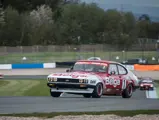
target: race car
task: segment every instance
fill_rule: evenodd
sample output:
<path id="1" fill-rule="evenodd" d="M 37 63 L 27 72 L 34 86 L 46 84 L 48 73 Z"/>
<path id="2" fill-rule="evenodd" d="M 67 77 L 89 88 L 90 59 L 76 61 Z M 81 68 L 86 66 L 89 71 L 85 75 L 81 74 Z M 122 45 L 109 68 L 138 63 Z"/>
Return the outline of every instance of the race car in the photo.
<path id="1" fill-rule="evenodd" d="M 4 76 L 1 72 L 0 75 L 0 79 L 4 78 Z"/>
<path id="2" fill-rule="evenodd" d="M 50 95 L 53 97 L 59 97 L 63 93 L 75 94 L 82 95 L 86 98 L 91 98 L 89 97 L 96 98 L 100 98 L 102 95 L 121 96 L 124 98 L 130 98 L 135 90 L 140 87 L 139 86 L 139 82 L 137 76 L 136 76 L 129 70 L 121 64 L 117 62 L 112 61 L 100 60 L 78 60 L 74 65 L 74 66 L 62 73 L 53 73 L 47 76 L 47 85 L 50 89 Z"/>
<path id="3" fill-rule="evenodd" d="M 144 78 L 141 78 L 140 85 L 139 84 L 140 90 L 154 90 L 154 86 L 153 79 L 148 77 Z"/>

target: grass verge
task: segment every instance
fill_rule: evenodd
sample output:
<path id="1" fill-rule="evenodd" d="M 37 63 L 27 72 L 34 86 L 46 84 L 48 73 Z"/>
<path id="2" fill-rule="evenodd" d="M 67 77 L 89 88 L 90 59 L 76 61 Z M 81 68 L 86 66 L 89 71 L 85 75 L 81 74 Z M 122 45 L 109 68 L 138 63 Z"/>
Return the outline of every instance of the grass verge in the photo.
<path id="1" fill-rule="evenodd" d="M 50 96 L 49 89 L 47 86 L 47 81 L 45 79 L 37 80 L 30 80 L 24 79 L 26 80 L 0 80 L 0 96 Z M 158 95 L 159 97 L 159 81 L 155 81 Z"/>
<path id="2" fill-rule="evenodd" d="M 63 115 L 61 116 L 75 115 L 73 116 L 82 115 L 107 115 L 112 114 L 117 115 L 123 117 L 132 116 L 130 117 L 141 114 L 145 114 L 150 115 L 159 114 L 159 110 L 129 110 L 131 111 L 127 110 L 129 111 L 112 111 L 96 112 L 61 112 L 45 113 L 32 113 L 28 114 L 30 113 L 26 114 L 28 113 L 24 114 L 26 113 L 20 114 L 0 114 L 0 116 L 7 116 L 22 117 L 35 117 L 50 118 L 54 118 L 52 117 Z"/>
<path id="3" fill-rule="evenodd" d="M 48 82 L 45 80 L 0 80 L 0 96 L 49 96 L 49 89 L 46 84 Z"/>

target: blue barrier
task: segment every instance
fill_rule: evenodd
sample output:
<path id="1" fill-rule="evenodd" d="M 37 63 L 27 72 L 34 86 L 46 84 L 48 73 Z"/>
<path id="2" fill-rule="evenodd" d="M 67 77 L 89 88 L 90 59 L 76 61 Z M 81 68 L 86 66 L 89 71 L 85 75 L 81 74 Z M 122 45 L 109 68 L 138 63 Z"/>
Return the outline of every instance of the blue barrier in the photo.
<path id="1" fill-rule="evenodd" d="M 37 63 L 31 64 L 27 63 L 29 64 L 12 64 L 12 69 L 25 69 L 38 68 L 44 68 L 43 65 L 43 63 Z"/>

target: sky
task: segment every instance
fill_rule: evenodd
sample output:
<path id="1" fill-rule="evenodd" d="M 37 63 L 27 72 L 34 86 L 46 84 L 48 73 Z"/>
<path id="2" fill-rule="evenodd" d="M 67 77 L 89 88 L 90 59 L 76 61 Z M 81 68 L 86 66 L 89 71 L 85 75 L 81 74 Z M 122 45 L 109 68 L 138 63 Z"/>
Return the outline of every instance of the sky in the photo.
<path id="1" fill-rule="evenodd" d="M 147 14 L 154 17 L 159 17 L 159 13 L 158 15 L 159 9 L 159 0 L 81 0 L 81 2 L 85 2 L 88 3 L 92 2 L 96 2 L 99 6 L 100 7 L 106 10 L 107 9 L 114 9 L 126 11 L 130 11 L 137 14 Z"/>
<path id="2" fill-rule="evenodd" d="M 159 7 L 159 0 L 82 0 L 80 1 L 91 2 L 100 2 L 102 4 L 128 4 L 138 6 L 148 6 L 155 7 Z"/>

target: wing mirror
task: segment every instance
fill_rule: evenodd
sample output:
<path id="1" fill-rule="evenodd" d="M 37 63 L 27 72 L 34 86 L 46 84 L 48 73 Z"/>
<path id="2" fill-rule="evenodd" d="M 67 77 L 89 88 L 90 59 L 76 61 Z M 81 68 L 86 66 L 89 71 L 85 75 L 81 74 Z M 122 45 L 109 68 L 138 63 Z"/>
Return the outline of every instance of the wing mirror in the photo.
<path id="1" fill-rule="evenodd" d="M 67 69 L 66 72 L 71 72 L 73 69 L 73 67 L 70 67 L 70 69 Z"/>
<path id="2" fill-rule="evenodd" d="M 110 74 L 111 75 L 115 75 L 117 73 L 115 71 L 111 71 Z"/>

